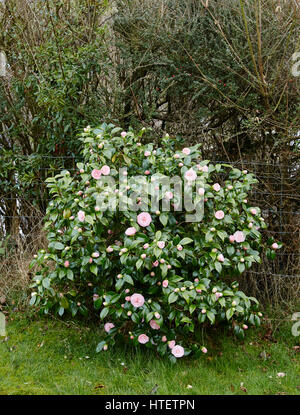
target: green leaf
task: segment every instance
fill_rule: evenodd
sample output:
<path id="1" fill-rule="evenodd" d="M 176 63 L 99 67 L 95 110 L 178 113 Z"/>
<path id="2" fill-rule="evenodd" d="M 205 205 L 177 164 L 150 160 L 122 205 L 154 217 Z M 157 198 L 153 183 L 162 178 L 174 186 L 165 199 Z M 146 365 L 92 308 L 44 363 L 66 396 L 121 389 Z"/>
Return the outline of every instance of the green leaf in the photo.
<path id="1" fill-rule="evenodd" d="M 187 291 L 183 291 L 185 292 L 181 292 L 183 293 L 181 294 L 184 299 L 185 299 L 187 303 L 189 303 L 190 297 L 189 298 L 189 293 Z"/>
<path id="2" fill-rule="evenodd" d="M 62 250 L 64 249 L 64 245 L 63 244 L 59 242 L 56 242 L 52 244 L 51 243 L 48 245 L 52 245 L 50 246 L 57 250 Z"/>
<path id="3" fill-rule="evenodd" d="M 239 262 L 238 265 L 238 269 L 240 273 L 244 272 L 245 268 L 245 267 L 244 263 Z"/>
<path id="4" fill-rule="evenodd" d="M 104 319 L 107 315 L 109 311 L 110 310 L 106 307 L 104 308 L 103 308 L 100 314 L 100 319 Z"/>
<path id="5" fill-rule="evenodd" d="M 233 308 L 231 308 L 226 311 L 226 316 L 227 320 L 231 320 L 229 319 L 233 316 L 234 312 Z"/>
<path id="6" fill-rule="evenodd" d="M 72 270 L 70 269 L 68 269 L 67 272 L 67 277 L 68 279 L 73 281 L 74 277 L 74 274 Z"/>
<path id="7" fill-rule="evenodd" d="M 186 245 L 194 241 L 193 240 L 193 239 L 186 237 L 187 238 L 183 238 L 180 242 L 179 245 Z"/>
<path id="8" fill-rule="evenodd" d="M 50 282 L 49 278 L 44 278 L 42 282 L 43 288 L 44 286 L 47 290 L 50 286 Z"/>
<path id="9" fill-rule="evenodd" d="M 126 274 L 127 275 L 124 275 L 123 279 L 128 283 L 132 285 L 134 285 L 134 283 L 132 277 Z"/>
<path id="10" fill-rule="evenodd" d="M 136 262 L 136 266 L 137 270 L 140 269 L 143 263 L 143 261 L 144 260 L 140 259 Z"/>
<path id="11" fill-rule="evenodd" d="M 168 213 L 162 213 L 159 215 L 159 219 L 163 226 L 166 226 L 168 222 Z"/>
<path id="12" fill-rule="evenodd" d="M 215 264 L 215 269 L 219 272 L 217 273 L 221 273 L 222 269 L 222 266 L 220 262 L 219 261 L 215 261 L 214 266 Z"/>
<path id="13" fill-rule="evenodd" d="M 227 249 L 227 251 L 228 255 L 232 256 L 234 254 L 235 250 L 236 249 L 232 246 L 228 246 Z"/>
<path id="14" fill-rule="evenodd" d="M 66 297 L 62 297 L 60 301 L 61 306 L 65 309 L 69 308 L 69 303 Z"/>
<path id="15" fill-rule="evenodd" d="M 169 296 L 168 299 L 168 303 L 170 304 L 175 302 L 176 300 L 177 302 L 178 296 L 176 293 L 172 292 Z"/>
<path id="16" fill-rule="evenodd" d="M 97 276 L 98 270 L 98 268 L 96 264 L 94 264 L 90 266 L 90 270 L 93 274 Z"/>
<path id="17" fill-rule="evenodd" d="M 96 348 L 96 351 L 97 353 L 101 351 L 106 343 L 105 341 L 101 341 L 100 344 L 99 342 Z"/>
<path id="18" fill-rule="evenodd" d="M 207 313 L 206 312 L 208 318 L 211 322 L 211 324 L 214 324 L 215 320 L 215 314 L 212 312 L 208 310 Z"/>
<path id="19" fill-rule="evenodd" d="M 117 283 L 115 285 L 116 291 L 119 291 L 122 287 L 124 284 L 124 279 L 122 278 L 123 279 L 118 279 Z"/>
<path id="20" fill-rule="evenodd" d="M 89 215 L 88 214 L 85 218 L 85 221 L 90 224 L 93 225 L 94 221 L 94 219 Z"/>
<path id="21" fill-rule="evenodd" d="M 29 304 L 30 306 L 34 305 L 35 301 L 36 301 L 37 297 L 36 295 L 33 295 L 30 300 Z"/>

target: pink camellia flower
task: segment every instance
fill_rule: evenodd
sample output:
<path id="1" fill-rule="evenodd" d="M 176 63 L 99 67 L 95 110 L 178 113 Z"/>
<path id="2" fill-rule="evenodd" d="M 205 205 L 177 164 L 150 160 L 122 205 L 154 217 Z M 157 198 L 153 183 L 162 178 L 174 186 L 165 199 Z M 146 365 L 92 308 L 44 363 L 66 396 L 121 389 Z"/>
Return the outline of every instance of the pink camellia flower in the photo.
<path id="1" fill-rule="evenodd" d="M 180 358 L 180 357 L 184 356 L 184 349 L 183 347 L 179 345 L 175 345 L 172 349 L 172 353 L 176 358 Z"/>
<path id="2" fill-rule="evenodd" d="M 277 243 L 273 243 L 271 247 L 273 247 L 271 248 L 275 250 L 278 249 L 278 247 L 279 247 Z"/>
<path id="3" fill-rule="evenodd" d="M 199 282 L 199 278 L 195 278 L 194 280 L 195 282 Z"/>
<path id="4" fill-rule="evenodd" d="M 173 158 L 174 157 L 176 159 L 178 159 L 180 156 L 178 154 L 174 154 Z"/>
<path id="5" fill-rule="evenodd" d="M 150 175 L 151 172 L 148 170 L 147 170 L 143 173 L 146 175 Z"/>
<path id="6" fill-rule="evenodd" d="M 192 169 L 187 170 L 184 176 L 188 181 L 192 181 L 196 180 L 197 176 L 196 172 L 191 168 Z"/>
<path id="7" fill-rule="evenodd" d="M 157 245 L 160 249 L 163 249 L 165 246 L 165 242 L 163 241 L 159 241 L 158 240 Z"/>
<path id="8" fill-rule="evenodd" d="M 154 261 L 152 265 L 155 267 L 157 267 L 159 265 L 159 261 L 157 259 L 155 262 Z"/>
<path id="9" fill-rule="evenodd" d="M 144 259 L 146 258 L 146 254 L 141 254 L 141 258 Z"/>
<path id="10" fill-rule="evenodd" d="M 199 188 L 198 190 L 198 194 L 201 196 L 203 196 L 205 193 L 205 189 L 203 188 Z"/>
<path id="11" fill-rule="evenodd" d="M 189 148 L 183 148 L 182 153 L 186 155 L 189 155 L 191 152 Z"/>
<path id="12" fill-rule="evenodd" d="M 202 171 L 203 167 L 199 164 L 196 165 L 196 166 L 199 171 Z"/>
<path id="13" fill-rule="evenodd" d="M 128 133 L 124 131 L 122 132 L 121 133 L 121 137 L 125 138 L 127 134 Z"/>
<path id="14" fill-rule="evenodd" d="M 236 242 L 240 243 L 245 241 L 245 236 L 243 232 L 241 231 L 236 231 L 233 236 L 234 236 Z"/>
<path id="15" fill-rule="evenodd" d="M 142 344 L 146 344 L 149 340 L 149 338 L 146 334 L 142 334 L 138 336 L 138 342 Z"/>
<path id="16" fill-rule="evenodd" d="M 157 312 L 155 312 L 154 315 L 156 319 L 160 319 L 160 314 Z"/>
<path id="17" fill-rule="evenodd" d="M 203 353 L 207 353 L 207 349 L 204 347 L 202 347 L 201 350 Z"/>
<path id="18" fill-rule="evenodd" d="M 166 335 L 162 336 L 162 342 L 166 342 L 167 341 L 167 337 L 165 336 Z"/>
<path id="19" fill-rule="evenodd" d="M 184 164 L 181 162 L 177 165 L 180 167 L 183 167 Z"/>
<path id="20" fill-rule="evenodd" d="M 217 299 L 223 296 L 223 294 L 218 292 L 215 293 L 216 299 Z"/>
<path id="21" fill-rule="evenodd" d="M 89 258 L 89 263 L 92 263 L 93 262 L 93 258 Z"/>
<path id="22" fill-rule="evenodd" d="M 165 263 L 165 261 L 162 257 L 162 259 L 160 259 L 160 263 L 163 264 Z"/>
<path id="23" fill-rule="evenodd" d="M 104 165 L 101 169 L 101 173 L 106 176 L 110 174 L 110 167 L 106 165 Z"/>
<path id="24" fill-rule="evenodd" d="M 165 195 L 165 198 L 169 200 L 171 200 L 173 197 L 173 193 L 171 191 L 167 191 Z"/>
<path id="25" fill-rule="evenodd" d="M 113 248 L 110 246 L 108 247 L 107 247 L 106 251 L 109 253 L 113 252 Z"/>
<path id="26" fill-rule="evenodd" d="M 129 302 L 131 299 L 131 297 L 130 296 L 126 296 L 125 298 L 126 299 L 124 300 Z"/>
<path id="27" fill-rule="evenodd" d="M 203 166 L 202 171 L 204 172 L 208 172 L 208 166 Z"/>
<path id="28" fill-rule="evenodd" d="M 67 259 L 64 263 L 64 265 L 67 269 L 69 266 L 69 262 Z"/>
<path id="29" fill-rule="evenodd" d="M 145 157 L 147 157 L 151 155 L 151 152 L 149 151 L 145 151 L 144 154 Z"/>
<path id="30" fill-rule="evenodd" d="M 125 234 L 128 236 L 133 236 L 136 232 L 137 231 L 135 227 L 130 227 L 126 229 Z"/>
<path id="31" fill-rule="evenodd" d="M 223 211 L 221 210 L 220 210 L 215 213 L 215 217 L 220 220 L 223 219 L 225 215 Z"/>
<path id="32" fill-rule="evenodd" d="M 218 192 L 219 190 L 220 192 L 221 186 L 217 183 L 216 183 L 212 186 L 214 190 Z"/>
<path id="33" fill-rule="evenodd" d="M 151 328 L 155 330 L 159 330 L 160 328 L 160 327 L 156 322 L 155 320 L 150 320 L 150 324 Z"/>
<path id="34" fill-rule="evenodd" d="M 95 252 L 93 253 L 92 254 L 93 259 L 94 258 L 98 258 L 100 256 L 99 252 Z"/>
<path id="35" fill-rule="evenodd" d="M 149 248 L 149 244 L 147 243 L 143 245 L 144 250 L 145 249 Z"/>
<path id="36" fill-rule="evenodd" d="M 135 293 L 131 296 L 131 300 L 130 300 L 132 305 L 136 307 L 142 307 L 145 301 L 144 297 L 141 294 Z"/>
<path id="37" fill-rule="evenodd" d="M 85 220 L 85 214 L 84 212 L 80 210 L 80 212 L 79 210 L 77 217 L 78 215 L 78 219 L 81 223 L 82 222 Z"/>
<path id="38" fill-rule="evenodd" d="M 175 340 L 172 340 L 168 342 L 168 345 L 170 349 L 173 349 L 176 343 L 175 344 Z"/>
<path id="39" fill-rule="evenodd" d="M 93 301 L 96 301 L 99 297 L 99 295 L 98 294 L 94 294 L 93 297 Z"/>
<path id="40" fill-rule="evenodd" d="M 251 208 L 250 211 L 250 212 L 252 215 L 256 215 L 257 214 L 257 210 L 255 208 Z"/>
<path id="41" fill-rule="evenodd" d="M 230 235 L 229 238 L 230 243 L 232 243 L 236 240 L 235 239 L 234 235 Z"/>
<path id="42" fill-rule="evenodd" d="M 102 175 L 101 170 L 93 169 L 91 174 L 93 178 L 97 180 L 100 179 L 101 175 Z"/>
<path id="43" fill-rule="evenodd" d="M 219 262 L 224 262 L 224 258 L 223 254 L 219 254 L 217 258 Z"/>
<path id="44" fill-rule="evenodd" d="M 177 245 L 177 249 L 178 251 L 182 251 L 183 248 L 182 245 Z"/>
<path id="45" fill-rule="evenodd" d="M 116 326 L 112 323 L 108 322 L 104 325 L 104 330 L 108 333 L 111 329 L 115 327 Z"/>
<path id="46" fill-rule="evenodd" d="M 168 282 L 169 284 L 168 280 L 164 280 L 162 284 L 164 288 L 167 288 L 168 286 Z"/>
<path id="47" fill-rule="evenodd" d="M 140 226 L 145 227 L 149 226 L 152 221 L 152 219 L 149 213 L 145 212 L 141 212 L 137 217 L 137 221 Z"/>
<path id="48" fill-rule="evenodd" d="M 169 263 L 167 266 L 168 269 L 171 269 L 172 267 Z"/>
<path id="49" fill-rule="evenodd" d="M 125 289 L 125 293 L 129 293 L 131 291 L 128 289 L 129 288 Z"/>
<path id="50" fill-rule="evenodd" d="M 200 289 L 196 289 L 196 292 L 201 293 L 202 293 L 202 290 Z"/>

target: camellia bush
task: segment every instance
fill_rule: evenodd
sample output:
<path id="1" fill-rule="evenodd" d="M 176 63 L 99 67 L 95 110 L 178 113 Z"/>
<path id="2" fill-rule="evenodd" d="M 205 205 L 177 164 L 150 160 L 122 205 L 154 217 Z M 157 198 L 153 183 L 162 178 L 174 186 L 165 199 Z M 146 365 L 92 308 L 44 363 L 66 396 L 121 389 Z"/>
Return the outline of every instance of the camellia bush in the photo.
<path id="1" fill-rule="evenodd" d="M 256 299 L 239 290 L 238 277 L 254 263 L 259 263 L 265 247 L 271 255 L 281 246 L 272 239 L 268 247 L 263 244 L 260 230 L 266 227 L 259 208 L 248 204 L 247 195 L 256 180 L 253 175 L 226 164 L 215 164 L 202 159 L 198 146 L 179 149 L 178 141 L 166 135 L 157 147 L 143 138 L 145 129 L 136 134 L 130 130 L 126 132 L 113 125 L 102 124 L 98 129 L 85 128 L 79 139 L 83 142 L 83 163 L 77 163 L 78 169 L 73 177 L 68 170 L 46 180 L 53 200 L 48 205 L 45 227 L 49 239 L 48 251 L 40 250 L 30 264 L 36 269 L 30 303 L 46 314 L 53 310 L 61 316 L 68 313 L 74 317 L 78 312 L 84 316 L 96 315 L 104 327 L 105 336 L 98 344 L 97 351 L 105 350 L 123 337 L 133 344 L 156 349 L 159 354 L 168 356 L 173 361 L 192 352 L 197 356 L 207 352 L 199 328 L 205 324 L 230 326 L 237 336 L 242 338 L 249 325 L 259 325 L 261 316 Z M 180 193 L 180 179 L 184 191 Z"/>

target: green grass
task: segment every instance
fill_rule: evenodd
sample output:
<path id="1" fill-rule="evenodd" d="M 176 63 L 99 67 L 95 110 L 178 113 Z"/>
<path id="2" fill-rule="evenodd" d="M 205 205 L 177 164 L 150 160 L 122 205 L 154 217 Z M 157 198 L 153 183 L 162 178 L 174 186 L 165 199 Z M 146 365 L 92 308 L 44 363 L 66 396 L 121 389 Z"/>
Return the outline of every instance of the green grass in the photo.
<path id="1" fill-rule="evenodd" d="M 197 360 L 188 357 L 181 359 L 173 366 L 168 360 L 159 357 L 153 352 L 123 345 L 99 354 L 95 354 L 95 347 L 99 340 L 100 330 L 95 327 L 48 318 L 33 317 L 11 312 L 7 327 L 7 338 L 0 340 L 0 395 L 83 394 L 149 394 L 154 385 L 158 385 L 157 393 L 170 395 L 175 394 L 300 394 L 299 349 L 295 348 L 299 343 L 299 339 L 291 335 L 291 323 L 286 323 L 273 333 L 271 341 L 264 338 L 268 328 L 264 327 L 250 331 L 244 342 L 235 339 L 224 332 L 212 334 L 209 340 L 209 353 Z M 281 379 L 277 377 L 277 372 L 283 372 L 287 375 Z M 259 356 L 265 351 L 265 357 Z M 188 390 L 187 385 L 193 386 Z"/>

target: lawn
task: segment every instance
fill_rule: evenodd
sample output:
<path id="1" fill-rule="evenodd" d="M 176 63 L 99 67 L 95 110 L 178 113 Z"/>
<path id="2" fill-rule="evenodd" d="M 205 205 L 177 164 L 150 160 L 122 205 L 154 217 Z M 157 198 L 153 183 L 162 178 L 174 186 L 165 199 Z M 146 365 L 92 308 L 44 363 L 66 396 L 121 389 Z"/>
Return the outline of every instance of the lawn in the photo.
<path id="1" fill-rule="evenodd" d="M 147 350 L 136 349 L 125 345 L 97 354 L 95 348 L 101 334 L 99 328 L 94 326 L 87 327 L 81 323 L 58 320 L 53 318 L 32 317 L 18 312 L 11 314 L 7 326 L 7 337 L 0 340 L 0 395 L 38 395 L 45 394 L 74 395 L 99 394 L 103 395 L 116 394 L 149 394 L 155 387 L 158 394 L 224 394 L 228 395 L 241 394 L 300 394 L 299 338 L 291 336 L 291 323 L 287 322 L 272 333 L 268 325 L 250 331 L 244 341 L 237 340 L 224 332 L 211 334 L 208 341 L 209 347 L 208 354 L 197 360 L 188 357 L 178 360 L 175 365 Z M 280 372 L 286 373 L 284 377 L 277 377 Z"/>

